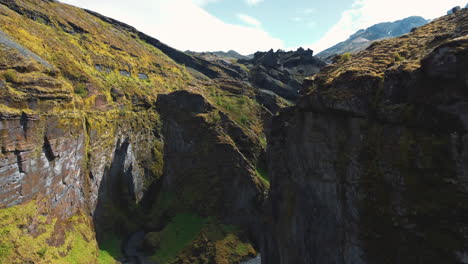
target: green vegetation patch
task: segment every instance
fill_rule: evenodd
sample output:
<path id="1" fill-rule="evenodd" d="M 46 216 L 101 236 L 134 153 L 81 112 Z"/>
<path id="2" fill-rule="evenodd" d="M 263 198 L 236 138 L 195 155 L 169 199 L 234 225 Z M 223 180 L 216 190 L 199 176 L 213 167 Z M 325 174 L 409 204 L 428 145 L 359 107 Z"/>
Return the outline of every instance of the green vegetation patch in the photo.
<path id="1" fill-rule="evenodd" d="M 257 253 L 252 245 L 241 231 L 236 226 L 221 224 L 217 220 L 210 218 L 203 228 L 198 237 L 191 243 L 190 247 L 186 247 L 179 255 L 173 263 L 190 264 L 196 263 L 203 264 L 213 263 L 222 264 L 240 263 L 239 262 L 250 258 L 256 255 Z"/>
<path id="2" fill-rule="evenodd" d="M 101 264 L 114 264 L 116 263 L 118 258 L 122 255 L 120 250 L 121 240 L 116 237 L 117 236 L 111 235 L 107 237 L 100 243 L 99 244 L 99 252 L 98 263 Z"/>
<path id="3" fill-rule="evenodd" d="M 15 206 L 0 210 L 0 263 L 22 264 L 25 263 L 55 263 L 80 264 L 95 263 L 98 255 L 96 243 L 90 220 L 84 215 L 79 213 L 73 217 L 63 222 L 58 222 L 57 219 L 51 219 L 41 214 L 39 209 L 35 202 L 31 202 L 26 204 Z"/>
<path id="4" fill-rule="evenodd" d="M 268 183 L 269 185 L 270 180 L 269 176 L 266 170 L 260 167 L 257 167 L 256 170 L 257 175 L 264 181 Z"/>
<path id="5" fill-rule="evenodd" d="M 158 235 L 153 234 L 149 237 L 153 239 L 157 239 L 164 242 L 160 244 L 156 253 L 151 259 L 161 264 L 168 263 L 171 259 L 175 258 L 182 249 L 190 244 L 197 236 L 200 232 L 206 221 L 205 219 L 193 214 L 177 214 L 167 226 L 161 231 L 156 234 Z"/>

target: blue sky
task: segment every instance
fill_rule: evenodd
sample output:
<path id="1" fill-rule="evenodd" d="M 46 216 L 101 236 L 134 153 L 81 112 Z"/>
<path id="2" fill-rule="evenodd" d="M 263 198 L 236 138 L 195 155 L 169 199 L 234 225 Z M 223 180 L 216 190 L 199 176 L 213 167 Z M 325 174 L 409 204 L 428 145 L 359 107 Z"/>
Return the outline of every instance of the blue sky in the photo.
<path id="1" fill-rule="evenodd" d="M 260 50 L 279 49 L 296 49 L 300 47 L 313 49 L 316 53 L 346 39 L 357 30 L 382 22 L 395 21 L 409 16 L 418 15 L 430 19 L 444 15 L 451 8 L 457 5 L 465 6 L 468 1 L 464 0 L 309 0 L 133 0 L 60 0 L 63 2 L 93 10 L 127 23 L 148 34 L 180 50 L 206 51 L 235 50 L 243 54 L 250 54 Z"/>
<path id="2" fill-rule="evenodd" d="M 211 14 L 228 23 L 234 24 L 239 22 L 249 25 L 248 21 L 243 21 L 242 15 L 248 16 L 258 21 L 263 29 L 275 37 L 282 39 L 285 47 L 298 47 L 307 43 L 312 43 L 317 40 L 323 35 L 340 19 L 342 12 L 351 8 L 354 0 L 334 0 L 332 4 L 328 1 L 295 0 L 297 1 L 285 0 L 242 1 L 236 0 L 224 0 L 220 1 L 214 1 L 203 4 L 202 1 L 202 7 Z"/>

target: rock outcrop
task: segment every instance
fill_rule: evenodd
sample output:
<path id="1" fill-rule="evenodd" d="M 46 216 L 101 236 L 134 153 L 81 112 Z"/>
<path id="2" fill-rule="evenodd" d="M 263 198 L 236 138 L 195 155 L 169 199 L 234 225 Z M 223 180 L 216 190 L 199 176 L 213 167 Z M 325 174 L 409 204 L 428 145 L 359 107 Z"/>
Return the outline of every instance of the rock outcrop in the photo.
<path id="1" fill-rule="evenodd" d="M 302 88 L 302 83 L 304 78 L 318 73 L 322 67 L 326 65 L 323 61 L 313 56 L 313 51 L 309 49 L 305 51 L 302 47 L 295 51 L 291 51 L 287 52 L 279 50 L 278 51 L 258 52 L 254 54 L 254 58 L 247 60 L 239 60 L 238 62 L 245 65 L 249 68 L 249 81 L 258 89 L 271 91 L 280 96 L 288 100 L 295 101 L 299 96 L 299 92 Z"/>
<path id="2" fill-rule="evenodd" d="M 268 139 L 268 159 L 271 182 L 269 209 L 270 223 L 266 229 L 262 252 L 262 263 L 274 264 L 305 263 L 468 263 L 467 201 L 468 197 L 467 109 L 468 47 L 468 10 L 461 10 L 455 14 L 438 19 L 399 38 L 386 40 L 375 43 L 349 60 L 328 66 L 310 80 L 307 94 L 300 99 L 298 106 L 285 111 L 273 121 L 272 131 Z"/>

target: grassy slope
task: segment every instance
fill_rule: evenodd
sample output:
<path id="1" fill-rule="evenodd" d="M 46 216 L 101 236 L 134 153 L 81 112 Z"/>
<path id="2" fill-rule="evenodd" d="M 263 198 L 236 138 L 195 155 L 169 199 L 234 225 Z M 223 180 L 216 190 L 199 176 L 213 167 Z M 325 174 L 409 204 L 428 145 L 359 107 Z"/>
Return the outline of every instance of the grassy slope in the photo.
<path id="1" fill-rule="evenodd" d="M 93 231 L 89 229 L 90 221 L 89 217 L 79 214 L 65 221 L 51 220 L 41 214 L 36 213 L 41 210 L 37 202 L 33 201 L 29 203 L 0 210 L 0 263 L 56 263 L 85 264 L 94 262 L 98 254 L 98 248 L 94 239 L 94 235 Z M 50 245 L 57 235 L 63 237 L 59 238 L 63 243 L 58 247 Z"/>
<path id="2" fill-rule="evenodd" d="M 0 28 L 16 41 L 53 65 L 59 73 L 59 79 L 69 83 L 71 88 L 82 84 L 95 87 L 111 101 L 110 94 L 110 89 L 116 86 L 121 89 L 123 93 L 130 95 L 144 95 L 153 100 L 158 92 L 166 92 L 185 87 L 191 77 L 182 66 L 179 66 L 157 49 L 140 40 L 133 34 L 116 28 L 87 13 L 81 9 L 59 3 L 52 3 L 36 0 L 17 2 L 21 7 L 47 16 L 51 21 L 47 22 L 42 19 L 32 20 L 9 9 L 4 6 L 0 6 Z M 78 26 L 88 33 L 67 33 L 63 28 L 69 30 L 69 23 Z M 133 77 L 125 77 L 120 75 L 119 70 L 125 70 L 131 73 Z M 137 73 L 145 73 L 149 76 L 149 80 L 140 80 Z M 111 71 L 98 71 L 95 67 L 98 63 Z M 79 98 L 75 98 L 79 104 Z"/>

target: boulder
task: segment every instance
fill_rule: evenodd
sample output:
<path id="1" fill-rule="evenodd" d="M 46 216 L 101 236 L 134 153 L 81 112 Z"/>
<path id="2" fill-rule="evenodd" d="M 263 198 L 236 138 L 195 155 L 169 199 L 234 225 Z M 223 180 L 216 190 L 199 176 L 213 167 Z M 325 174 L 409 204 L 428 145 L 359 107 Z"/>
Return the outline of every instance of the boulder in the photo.
<path id="1" fill-rule="evenodd" d="M 461 10 L 461 7 L 459 6 L 457 6 L 451 9 L 447 12 L 448 15 L 457 13 L 457 12 Z"/>

